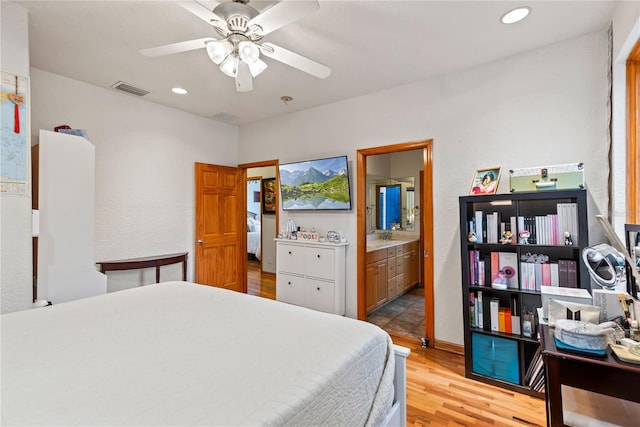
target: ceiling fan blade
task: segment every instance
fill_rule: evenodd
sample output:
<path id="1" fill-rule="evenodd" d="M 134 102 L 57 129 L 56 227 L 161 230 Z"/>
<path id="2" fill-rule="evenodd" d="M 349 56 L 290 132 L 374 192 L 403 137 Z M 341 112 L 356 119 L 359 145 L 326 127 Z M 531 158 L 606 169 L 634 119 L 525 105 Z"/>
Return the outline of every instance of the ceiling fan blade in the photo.
<path id="1" fill-rule="evenodd" d="M 213 13 L 213 9 L 216 5 L 221 3 L 216 1 L 207 1 L 207 6 L 197 1 L 193 0 L 194 1 L 179 1 L 178 4 L 185 9 L 194 15 L 211 25 L 222 28 L 227 29 L 226 21 L 217 15 Z"/>
<path id="2" fill-rule="evenodd" d="M 238 66 L 237 73 L 235 78 L 236 88 L 238 92 L 247 92 L 253 90 L 252 78 L 249 67 L 247 64 L 242 61 L 238 61 Z"/>
<path id="3" fill-rule="evenodd" d="M 261 13 L 249 22 L 249 26 L 254 25 L 259 25 L 262 29 L 260 34 L 265 35 L 282 27 L 298 19 L 319 9 L 319 5 L 317 0 L 304 1 L 296 0 L 283 0 Z"/>
<path id="4" fill-rule="evenodd" d="M 266 56 L 279 61 L 285 64 L 322 79 L 327 78 L 331 73 L 331 69 L 328 67 L 312 60 L 271 43 L 263 43 L 260 47 L 262 53 Z"/>
<path id="5" fill-rule="evenodd" d="M 207 47 L 205 43 L 209 41 L 216 40 L 210 37 L 204 38 L 181 42 L 150 48 L 140 50 L 140 53 L 145 56 L 152 57 L 156 57 L 178 53 Z"/>

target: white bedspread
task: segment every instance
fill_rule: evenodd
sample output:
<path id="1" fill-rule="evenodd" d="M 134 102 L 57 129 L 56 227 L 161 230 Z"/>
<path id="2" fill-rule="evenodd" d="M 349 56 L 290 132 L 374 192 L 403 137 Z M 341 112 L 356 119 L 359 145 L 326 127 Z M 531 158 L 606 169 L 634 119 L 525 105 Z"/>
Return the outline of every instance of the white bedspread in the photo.
<path id="1" fill-rule="evenodd" d="M 379 424 L 391 405 L 394 362 L 391 340 L 385 332 L 371 324 L 243 294 L 184 282 L 168 282 L 77 301 L 2 316 L 1 379 L 2 425 L 63 425 L 67 426 L 128 425 L 288 425 L 297 426 L 320 425 L 351 426 Z"/>
<path id="2" fill-rule="evenodd" d="M 250 254 L 254 254 L 257 259 L 261 260 L 261 240 L 262 236 L 260 231 L 255 232 L 247 232 L 247 252 Z"/>

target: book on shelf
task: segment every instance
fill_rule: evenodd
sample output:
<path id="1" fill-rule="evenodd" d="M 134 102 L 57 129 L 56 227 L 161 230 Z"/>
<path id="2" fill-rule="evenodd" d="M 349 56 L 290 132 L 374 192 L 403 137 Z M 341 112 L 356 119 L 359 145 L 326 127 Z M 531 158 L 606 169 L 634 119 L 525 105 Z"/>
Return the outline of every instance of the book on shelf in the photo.
<path id="1" fill-rule="evenodd" d="M 475 232 L 477 240 L 477 243 L 482 243 L 484 242 L 483 237 L 483 211 L 475 211 L 474 214 Z"/>
<path id="2" fill-rule="evenodd" d="M 469 294 L 469 321 L 470 327 L 477 327 L 476 316 L 477 311 L 476 310 L 476 306 L 475 295 L 472 291 Z"/>
<path id="3" fill-rule="evenodd" d="M 567 260 L 567 287 L 572 288 L 577 288 L 577 261 L 575 260 Z"/>
<path id="4" fill-rule="evenodd" d="M 571 236 L 573 244 L 575 245 L 579 244 L 578 226 L 577 203 L 558 203 L 557 208 L 558 222 L 557 233 L 558 245 L 565 245 L 565 238 L 564 233 L 569 232 Z"/>
<path id="5" fill-rule="evenodd" d="M 485 286 L 485 261 L 482 259 L 480 259 L 480 251 L 476 250 L 469 250 L 469 284 L 474 285 L 481 286 Z"/>
<path id="6" fill-rule="evenodd" d="M 483 309 L 483 295 L 482 291 L 478 291 L 477 293 L 476 300 L 476 310 L 477 314 L 476 315 L 477 327 L 481 329 L 485 328 L 484 327 L 484 323 L 483 316 L 484 316 Z"/>
<path id="7" fill-rule="evenodd" d="M 511 308 L 505 306 L 504 311 L 504 330 L 503 332 L 511 334 L 512 332 L 511 312 Z"/>
<path id="8" fill-rule="evenodd" d="M 502 270 L 508 280 L 508 288 L 518 289 L 519 285 L 518 264 L 518 257 L 517 253 L 513 252 L 498 252 L 498 266 L 499 270 Z"/>
<path id="9" fill-rule="evenodd" d="M 525 382 L 527 386 L 536 391 L 544 391 L 545 384 L 544 371 L 544 366 L 542 354 L 540 345 L 538 346 L 525 375 Z"/>
<path id="10" fill-rule="evenodd" d="M 490 327 L 491 331 L 499 332 L 499 298 L 492 298 L 490 301 Z"/>
<path id="11" fill-rule="evenodd" d="M 566 282 L 566 278 L 561 281 L 560 276 L 560 270 L 559 263 L 552 262 L 544 263 L 523 262 L 520 262 L 520 273 L 521 277 L 520 284 L 522 290 L 533 291 L 539 292 L 542 286 L 552 286 L 556 287 L 561 286 Z"/>
<path id="12" fill-rule="evenodd" d="M 561 287 L 565 287 L 574 288 L 578 287 L 578 283 L 577 272 L 578 264 L 576 260 L 566 259 L 558 259 L 558 285 Z"/>
<path id="13" fill-rule="evenodd" d="M 506 330 L 506 319 L 505 321 L 506 315 L 506 309 L 503 307 L 499 307 L 498 310 L 498 332 L 503 332 L 503 334 Z"/>
<path id="14" fill-rule="evenodd" d="M 515 335 L 520 335 L 521 333 L 520 322 L 519 309 L 516 296 L 511 298 L 511 304 L 510 308 L 511 314 L 511 333 Z"/>

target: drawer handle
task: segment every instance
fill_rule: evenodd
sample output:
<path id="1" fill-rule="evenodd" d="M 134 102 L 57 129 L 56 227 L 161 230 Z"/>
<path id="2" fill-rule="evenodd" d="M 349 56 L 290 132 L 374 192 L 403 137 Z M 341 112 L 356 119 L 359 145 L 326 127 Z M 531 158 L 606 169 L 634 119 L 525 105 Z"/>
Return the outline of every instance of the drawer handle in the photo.
<path id="1" fill-rule="evenodd" d="M 319 255 L 318 253 L 317 258 L 320 258 L 320 254 Z"/>
<path id="2" fill-rule="evenodd" d="M 291 285 L 291 282 L 289 280 L 288 285 Z"/>
<path id="3" fill-rule="evenodd" d="M 320 291 L 320 287 L 317 287 L 317 290 Z"/>
<path id="4" fill-rule="evenodd" d="M 287 253 L 291 255 L 293 253 L 291 251 L 287 251 L 289 252 Z"/>

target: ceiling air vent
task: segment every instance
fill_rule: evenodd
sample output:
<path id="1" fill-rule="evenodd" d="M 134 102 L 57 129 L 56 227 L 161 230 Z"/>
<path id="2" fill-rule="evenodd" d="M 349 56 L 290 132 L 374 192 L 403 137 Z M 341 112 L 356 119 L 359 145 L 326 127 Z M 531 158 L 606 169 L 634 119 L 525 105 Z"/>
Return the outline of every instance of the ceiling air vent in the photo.
<path id="1" fill-rule="evenodd" d="M 231 122 L 237 120 L 239 117 L 230 113 L 226 112 L 221 112 L 212 116 L 210 116 L 214 119 L 225 122 Z"/>
<path id="2" fill-rule="evenodd" d="M 113 89 L 117 90 L 133 95 L 142 97 L 150 93 L 149 91 L 139 88 L 124 82 L 120 81 L 111 86 Z"/>

